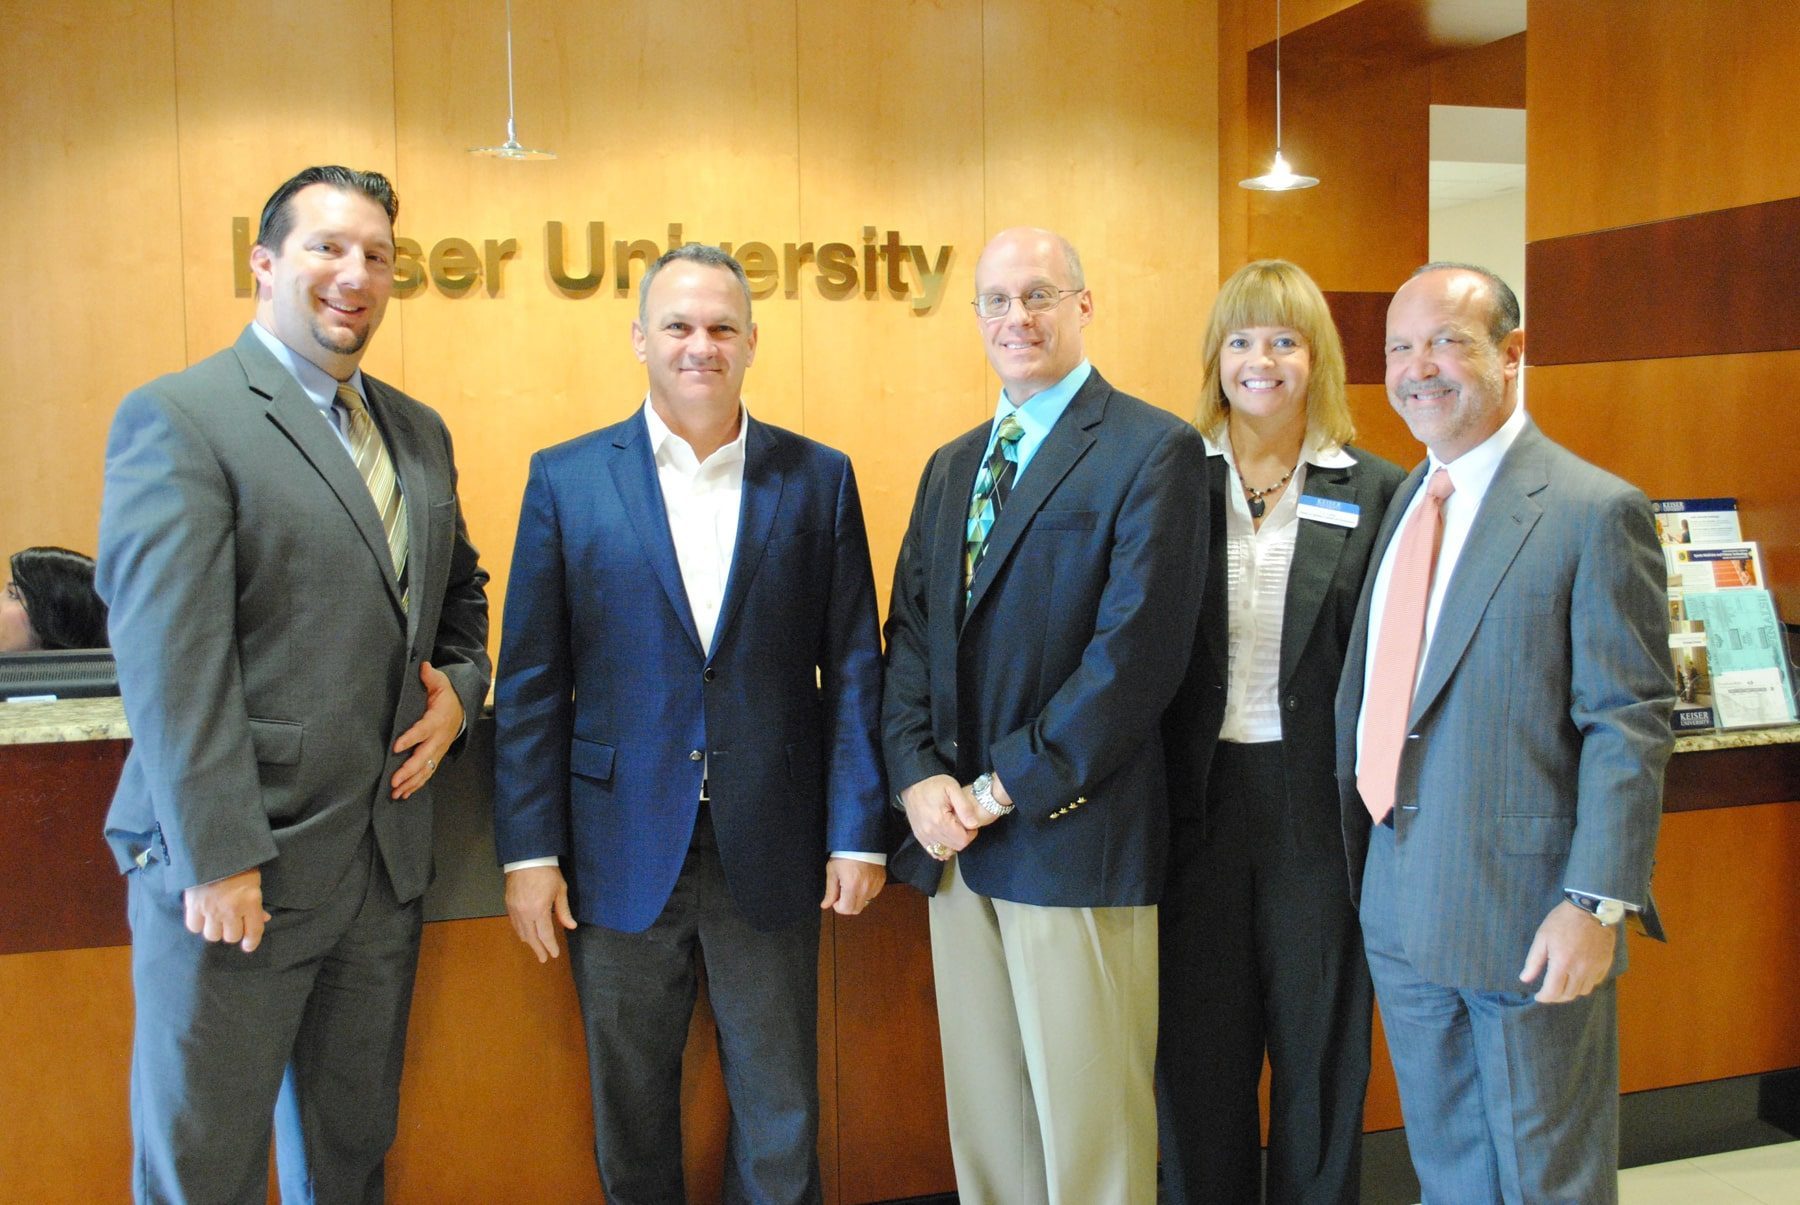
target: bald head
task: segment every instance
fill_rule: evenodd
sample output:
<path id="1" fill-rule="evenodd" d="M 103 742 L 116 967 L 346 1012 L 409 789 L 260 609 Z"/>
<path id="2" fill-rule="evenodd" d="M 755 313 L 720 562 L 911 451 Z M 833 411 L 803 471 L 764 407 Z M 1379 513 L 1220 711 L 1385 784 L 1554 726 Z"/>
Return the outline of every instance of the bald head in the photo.
<path id="1" fill-rule="evenodd" d="M 1086 289 L 1079 257 L 1069 240 L 1052 230 L 1019 226 L 999 233 L 990 241 L 977 261 L 975 272 L 976 293 L 1005 299 L 1006 311 L 997 318 L 978 318 L 988 358 L 1005 386 L 1008 399 L 1017 406 L 1063 379 L 1080 364 L 1084 356 L 1082 330 L 1092 318 L 1092 298 Z M 1028 309 L 1022 299 L 1036 292 L 1054 294 L 1054 302 L 1041 310 Z"/>

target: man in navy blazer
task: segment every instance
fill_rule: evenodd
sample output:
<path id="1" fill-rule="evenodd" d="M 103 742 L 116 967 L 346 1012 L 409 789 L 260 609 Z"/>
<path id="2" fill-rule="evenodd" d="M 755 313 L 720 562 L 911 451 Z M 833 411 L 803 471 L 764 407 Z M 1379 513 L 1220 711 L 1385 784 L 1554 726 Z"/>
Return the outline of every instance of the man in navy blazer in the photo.
<path id="1" fill-rule="evenodd" d="M 1627 961 L 1621 921 L 1633 912 L 1650 935 L 1661 936 L 1650 891 L 1674 690 L 1666 637 L 1663 563 L 1648 502 L 1640 491 L 1550 442 L 1522 410 L 1517 390 L 1525 340 L 1517 300 L 1498 276 L 1463 264 L 1426 264 L 1394 296 L 1387 315 L 1387 384 L 1392 404 L 1431 453 L 1400 488 L 1381 527 L 1349 646 L 1337 703 L 1338 773 L 1350 871 L 1413 1157 L 1426 1201 L 1616 1202 L 1619 1084 L 1615 978 Z M 1378 647 L 1399 627 L 1383 617 L 1403 613 L 1398 532 L 1432 504 L 1427 479 L 1452 487 L 1442 504 L 1441 547 L 1409 630 L 1425 634 L 1414 675 L 1388 676 Z M 1380 741 L 1382 703 L 1393 702 L 1394 742 Z"/>
<path id="2" fill-rule="evenodd" d="M 633 344 L 650 377 L 646 404 L 628 420 L 538 453 L 531 462 L 507 598 L 497 693 L 496 833 L 513 927 L 541 960 L 557 955 L 556 927 L 566 928 L 587 1035 L 599 1171 L 611 1205 L 685 1200 L 679 1135 L 681 1059 L 703 959 L 732 1111 L 724 1182 L 728 1201 L 817 1201 L 817 952 L 822 908 L 853 916 L 883 887 L 884 791 L 876 744 L 881 672 L 873 579 L 854 474 L 844 454 L 749 417 L 740 390 L 757 345 L 748 284 L 738 262 L 712 246 L 690 245 L 669 251 L 644 274 Z"/>
<path id="3" fill-rule="evenodd" d="M 1003 384 L 995 418 L 944 446 L 926 466 L 896 569 L 889 623 L 883 734 L 885 761 L 912 831 L 895 856 L 894 872 L 927 893 L 957 1192 L 964 1202 L 1154 1202 L 1156 1144 L 1153 1079 L 1157 1010 L 1156 902 L 1162 889 L 1169 824 L 1160 718 L 1186 667 L 1202 596 L 1208 530 L 1205 444 L 1185 421 L 1111 388 L 1083 357 L 1082 333 L 1094 309 L 1074 247 L 1049 230 L 1011 229 L 993 238 L 976 265 L 976 314 L 989 358 Z M 983 503 L 991 485 L 1004 497 L 995 518 Z M 992 519 L 977 557 L 970 538 Z"/>

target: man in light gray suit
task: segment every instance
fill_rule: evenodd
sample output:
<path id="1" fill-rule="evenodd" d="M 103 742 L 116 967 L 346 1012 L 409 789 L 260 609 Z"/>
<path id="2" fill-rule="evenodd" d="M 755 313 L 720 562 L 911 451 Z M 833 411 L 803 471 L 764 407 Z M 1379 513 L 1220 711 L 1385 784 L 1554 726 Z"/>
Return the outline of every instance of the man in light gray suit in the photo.
<path id="1" fill-rule="evenodd" d="M 431 777 L 483 700 L 489 674 L 485 580 L 459 514 L 450 438 L 437 414 L 357 369 L 393 288 L 395 195 L 381 175 L 329 166 L 304 170 L 269 198 L 250 262 L 259 287 L 254 321 L 231 348 L 134 391 L 120 404 L 108 442 L 97 585 L 106 601 L 132 743 L 105 830 L 128 883 L 136 1009 L 131 1096 L 135 1152 L 132 1188 L 138 1201 L 264 1202 L 273 1113 L 283 1201 L 370 1202 L 382 1199 L 382 1160 L 395 1132 L 400 1072 L 431 853 Z"/>
<path id="2" fill-rule="evenodd" d="M 1667 650 L 1662 563 L 1648 502 L 1639 491 L 1549 441 L 1517 401 L 1524 337 L 1513 292 L 1491 273 L 1464 265 L 1428 264 L 1395 294 L 1388 313 L 1386 353 L 1389 399 L 1431 454 L 1400 489 L 1379 533 L 1338 697 L 1338 764 L 1345 834 L 1373 979 L 1399 1084 L 1408 1140 L 1427 1202 L 1606 1202 L 1616 1200 L 1618 1073 L 1615 979 L 1627 960 L 1620 923 L 1628 914 L 1660 938 L 1649 890 L 1674 689 Z"/>

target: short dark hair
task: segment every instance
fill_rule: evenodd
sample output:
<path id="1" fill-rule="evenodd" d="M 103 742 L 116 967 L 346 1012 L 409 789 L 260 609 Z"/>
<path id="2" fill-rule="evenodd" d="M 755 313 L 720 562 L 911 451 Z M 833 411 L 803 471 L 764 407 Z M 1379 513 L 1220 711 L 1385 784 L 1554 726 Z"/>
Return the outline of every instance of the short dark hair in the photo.
<path id="1" fill-rule="evenodd" d="M 744 296 L 747 321 L 753 319 L 751 291 L 744 268 L 733 256 L 714 245 L 691 242 L 665 252 L 649 265 L 639 283 L 639 305 L 638 322 L 640 327 L 647 326 L 647 299 L 651 283 L 663 268 L 676 261 L 685 261 L 730 271 L 737 280 Z"/>
<path id="2" fill-rule="evenodd" d="M 1522 317 L 1520 305 L 1514 292 L 1503 279 L 1491 270 L 1471 263 L 1452 261 L 1431 261 L 1417 268 L 1411 275 L 1416 277 L 1432 271 L 1455 270 L 1471 272 L 1481 277 L 1489 284 L 1492 300 L 1489 318 L 1489 332 L 1491 340 L 1497 345 L 1521 325 Z"/>
<path id="3" fill-rule="evenodd" d="M 389 180 L 378 172 L 350 169 L 336 164 L 307 167 L 279 186 L 266 202 L 261 215 L 256 243 L 278 253 L 292 229 L 294 218 L 291 200 L 301 190 L 315 184 L 326 184 L 341 191 L 361 195 L 381 206 L 392 224 L 398 217 L 399 199 Z"/>
<path id="4" fill-rule="evenodd" d="M 12 579 L 23 601 L 29 622 L 44 649 L 107 648 L 107 608 L 94 589 L 95 561 L 80 553 L 54 546 L 35 546 L 14 553 L 9 561 Z"/>

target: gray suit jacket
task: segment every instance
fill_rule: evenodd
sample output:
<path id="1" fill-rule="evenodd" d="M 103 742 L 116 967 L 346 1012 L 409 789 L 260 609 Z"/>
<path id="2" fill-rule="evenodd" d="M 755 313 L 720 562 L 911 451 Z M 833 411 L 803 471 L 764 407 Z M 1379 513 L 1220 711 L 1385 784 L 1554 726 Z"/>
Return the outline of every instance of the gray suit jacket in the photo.
<path id="1" fill-rule="evenodd" d="M 1498 468 L 1456 566 L 1421 673 L 1398 779 L 1395 816 L 1400 922 L 1406 954 L 1420 974 L 1439 984 L 1486 991 L 1520 991 L 1518 976 L 1536 929 L 1567 887 L 1643 905 L 1651 931 L 1658 931 L 1650 889 L 1674 694 L 1665 609 L 1665 573 L 1647 500 L 1640 491 L 1555 445 L 1529 421 Z M 1354 894 L 1358 895 L 1371 824 L 1355 784 L 1356 729 L 1363 694 L 1373 573 L 1425 471 L 1421 464 L 1397 492 L 1373 552 L 1337 698 L 1338 773 L 1343 827 Z M 1619 941 L 1614 972 L 1624 968 L 1626 943 Z"/>
<path id="2" fill-rule="evenodd" d="M 170 893 L 260 864 L 265 904 L 297 908 L 314 907 L 340 879 L 370 826 L 399 900 L 421 895 L 430 878 L 431 788 L 401 802 L 389 799 L 388 779 L 403 760 L 390 746 L 424 711 L 418 664 L 425 659 L 448 675 L 472 723 L 484 698 L 489 674 L 485 581 L 458 509 L 450 437 L 436 413 L 365 374 L 368 403 L 389 447 L 409 507 L 408 612 L 371 496 L 339 438 L 290 374 L 247 329 L 234 347 L 134 391 L 121 403 L 109 436 L 96 585 L 110 607 L 110 630 L 133 743 L 105 825 L 121 870 L 140 867 Z"/>

